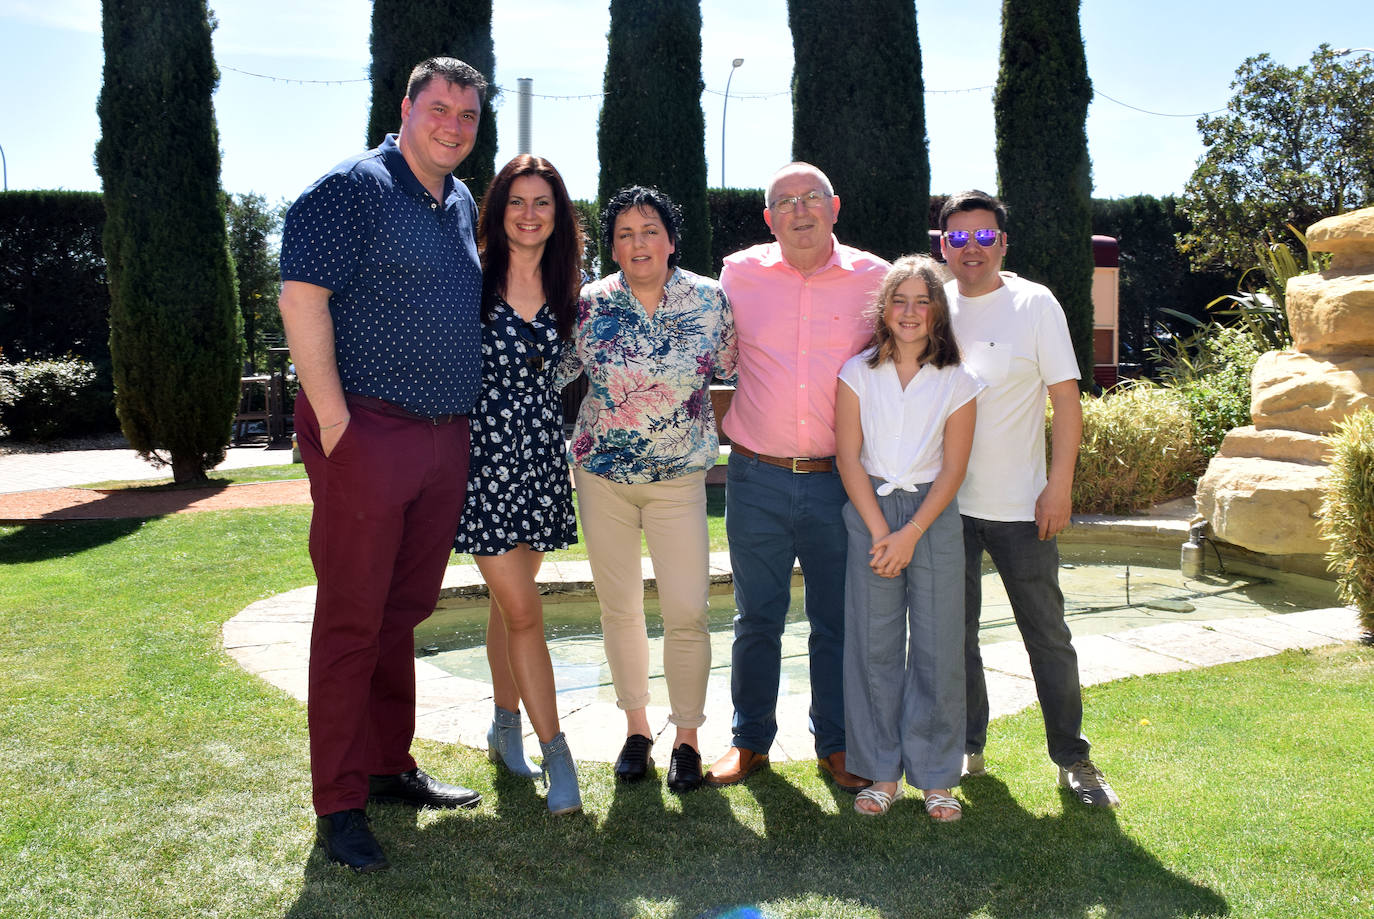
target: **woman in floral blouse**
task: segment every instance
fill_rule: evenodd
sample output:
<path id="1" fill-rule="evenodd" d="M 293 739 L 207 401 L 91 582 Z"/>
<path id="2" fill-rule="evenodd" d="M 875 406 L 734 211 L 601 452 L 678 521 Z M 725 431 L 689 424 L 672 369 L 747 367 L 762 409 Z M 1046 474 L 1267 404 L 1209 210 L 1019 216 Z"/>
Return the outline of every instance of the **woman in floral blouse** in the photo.
<path id="1" fill-rule="evenodd" d="M 649 660 L 642 587 L 641 531 L 653 560 L 664 630 L 663 668 L 676 735 L 666 784 L 678 793 L 699 787 L 703 777 L 696 729 L 703 723 L 710 655 L 708 627 L 708 542 L 704 475 L 718 457 L 719 448 L 709 388 L 713 377 L 734 377 L 737 346 L 730 307 L 718 282 L 677 268 L 679 208 L 658 190 L 633 185 L 617 192 L 601 212 L 602 238 L 621 270 L 582 289 L 572 352 L 560 375 L 566 380 L 585 370 L 590 384 L 577 418 L 570 453 L 582 527 L 598 595 L 605 646 L 619 706 L 627 715 L 627 738 L 614 769 L 620 781 L 644 779 L 651 764 L 652 731 L 647 717 Z"/>

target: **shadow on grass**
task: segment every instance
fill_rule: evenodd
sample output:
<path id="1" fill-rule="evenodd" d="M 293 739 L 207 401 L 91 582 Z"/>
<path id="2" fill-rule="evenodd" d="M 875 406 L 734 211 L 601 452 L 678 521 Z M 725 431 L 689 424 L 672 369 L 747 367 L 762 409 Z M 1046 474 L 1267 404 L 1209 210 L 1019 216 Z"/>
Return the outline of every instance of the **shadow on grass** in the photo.
<path id="1" fill-rule="evenodd" d="M 591 813 L 551 819 L 533 783 L 497 779 L 497 812 L 449 813 L 423 818 L 397 807 L 372 807 L 373 825 L 394 867 L 388 872 L 363 878 L 326 863 L 317 847 L 305 865 L 303 890 L 286 915 L 292 919 L 329 916 L 663 916 L 674 917 L 778 916 L 987 917 L 1065 919 L 1093 916 L 1167 917 L 1226 916 L 1229 906 L 1219 894 L 1169 870 L 1121 831 L 1112 812 L 1086 809 L 1063 795 L 1061 813 L 1038 816 L 1020 807 L 997 778 L 970 779 L 963 787 L 967 815 L 960 823 L 939 826 L 927 819 L 915 794 L 899 801 L 884 819 L 855 815 L 848 796 L 835 793 L 840 813 L 830 814 L 781 774 L 765 771 L 735 789 L 703 789 L 684 798 L 679 811 L 659 782 L 616 788 L 604 822 Z"/>
<path id="2" fill-rule="evenodd" d="M 0 565 L 29 563 L 77 554 L 115 542 L 141 528 L 148 521 L 144 519 L 129 518 L 97 521 L 46 522 L 15 527 L 11 532 L 0 534 Z"/>

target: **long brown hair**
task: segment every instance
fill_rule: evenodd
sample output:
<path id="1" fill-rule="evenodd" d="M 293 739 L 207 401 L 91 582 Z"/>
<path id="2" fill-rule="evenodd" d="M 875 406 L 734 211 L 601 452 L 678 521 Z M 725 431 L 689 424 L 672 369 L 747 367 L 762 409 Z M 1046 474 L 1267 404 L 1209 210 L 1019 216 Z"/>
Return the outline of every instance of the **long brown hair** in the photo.
<path id="1" fill-rule="evenodd" d="M 866 347 L 873 348 L 875 352 L 865 361 L 872 369 L 896 358 L 896 344 L 885 320 L 886 313 L 899 287 L 908 280 L 919 279 L 926 283 L 931 303 L 926 319 L 928 332 L 926 348 L 920 358 L 938 368 L 961 362 L 961 354 L 952 330 L 949 309 L 939 265 L 933 258 L 923 255 L 907 255 L 898 259 L 886 275 L 872 303 L 865 314 L 873 322 L 873 335 Z"/>
<path id="2" fill-rule="evenodd" d="M 483 197 L 478 224 L 477 239 L 483 266 L 483 319 L 488 322 L 492 318 L 497 300 L 505 295 L 509 260 L 509 244 L 504 225 L 505 213 L 512 183 L 519 177 L 531 175 L 543 178 L 551 186 L 555 206 L 554 229 L 544 248 L 540 268 L 545 300 L 555 317 L 561 339 L 568 339 L 572 336 L 581 281 L 581 262 L 584 244 L 584 235 L 571 200 L 561 176 L 548 160 L 528 154 L 520 154 L 513 158 L 496 174 Z"/>

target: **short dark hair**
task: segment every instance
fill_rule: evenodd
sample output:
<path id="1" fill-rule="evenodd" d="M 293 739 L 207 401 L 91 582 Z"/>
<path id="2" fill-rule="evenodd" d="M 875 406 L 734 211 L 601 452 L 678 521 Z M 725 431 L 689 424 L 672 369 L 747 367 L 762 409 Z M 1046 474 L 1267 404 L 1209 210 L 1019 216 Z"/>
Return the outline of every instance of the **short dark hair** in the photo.
<path id="1" fill-rule="evenodd" d="M 978 210 L 988 210 L 994 213 L 999 230 L 1006 231 L 1007 208 L 999 199 L 982 191 L 974 189 L 950 196 L 941 207 L 939 218 L 939 230 L 944 231 L 947 227 L 950 216 L 956 213 Z"/>
<path id="2" fill-rule="evenodd" d="M 927 345 L 922 357 L 936 368 L 961 363 L 961 353 L 952 329 L 950 313 L 939 264 L 928 255 L 906 255 L 894 261 L 864 315 L 872 322 L 873 334 L 867 346 L 874 350 L 867 360 L 868 366 L 875 368 L 895 358 L 896 344 L 886 322 L 886 313 L 899 287 L 908 280 L 917 279 L 925 281 L 931 302 L 926 321 L 928 330 Z"/>
<path id="3" fill-rule="evenodd" d="M 674 248 L 667 258 L 670 269 L 678 265 L 681 248 L 679 244 L 681 217 L 681 209 L 669 197 L 657 188 L 635 185 L 622 188 L 607 201 L 600 214 L 602 248 L 609 253 L 613 248 L 614 224 L 619 215 L 631 208 L 651 208 L 657 213 Z"/>
<path id="4" fill-rule="evenodd" d="M 480 103 L 485 101 L 488 83 L 481 73 L 467 63 L 452 57 L 433 57 L 421 62 L 413 68 L 408 81 L 406 94 L 413 104 L 419 95 L 436 75 L 442 77 L 451 84 L 461 87 L 470 87 L 476 90 Z"/>
<path id="5" fill-rule="evenodd" d="M 483 321 L 490 321 L 494 315 L 496 300 L 505 297 L 509 262 L 509 241 L 505 228 L 505 216 L 513 182 L 523 176 L 534 176 L 544 179 L 550 186 L 554 203 L 554 227 L 541 256 L 540 270 L 545 300 L 557 321 L 560 337 L 571 338 L 580 286 L 584 235 L 579 218 L 561 175 L 546 158 L 520 153 L 496 174 L 485 193 L 479 213 L 477 240 L 483 267 Z"/>

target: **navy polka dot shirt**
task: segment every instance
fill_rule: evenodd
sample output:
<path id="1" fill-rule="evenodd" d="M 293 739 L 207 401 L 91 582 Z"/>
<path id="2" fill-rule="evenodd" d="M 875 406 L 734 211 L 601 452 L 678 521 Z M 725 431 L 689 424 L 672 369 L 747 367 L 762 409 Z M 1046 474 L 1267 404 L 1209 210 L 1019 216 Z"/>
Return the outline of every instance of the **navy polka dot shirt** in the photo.
<path id="1" fill-rule="evenodd" d="M 301 281 L 329 289 L 338 368 L 344 392 L 387 400 L 423 416 L 470 413 L 481 382 L 479 302 L 481 291 L 481 269 L 474 236 L 477 208 L 468 189 L 451 176 L 445 178 L 445 199 L 441 205 L 424 189 L 403 158 L 393 133 L 379 147 L 341 163 L 305 191 L 286 214 L 280 261 L 283 280 Z"/>

